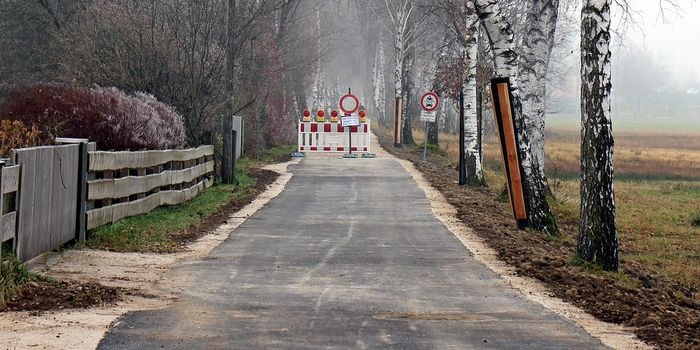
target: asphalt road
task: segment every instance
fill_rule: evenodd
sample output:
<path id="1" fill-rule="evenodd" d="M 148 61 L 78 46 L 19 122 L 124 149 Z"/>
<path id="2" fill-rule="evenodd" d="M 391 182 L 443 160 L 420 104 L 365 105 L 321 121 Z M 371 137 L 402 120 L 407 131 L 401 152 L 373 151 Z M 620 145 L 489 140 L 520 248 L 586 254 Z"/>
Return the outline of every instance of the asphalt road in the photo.
<path id="1" fill-rule="evenodd" d="M 128 313 L 122 317 L 100 343 L 99 349 L 288 349 L 384 348 L 407 349 L 589 349 L 604 348 L 600 342 L 585 333 L 581 328 L 522 298 L 495 274 L 473 259 L 468 251 L 433 215 L 426 197 L 398 162 L 389 158 L 372 159 L 306 159 L 292 168 L 294 176 L 282 193 L 233 232 L 229 238 L 206 258 L 177 268 L 168 275 L 183 282 L 182 299 L 166 309 Z"/>

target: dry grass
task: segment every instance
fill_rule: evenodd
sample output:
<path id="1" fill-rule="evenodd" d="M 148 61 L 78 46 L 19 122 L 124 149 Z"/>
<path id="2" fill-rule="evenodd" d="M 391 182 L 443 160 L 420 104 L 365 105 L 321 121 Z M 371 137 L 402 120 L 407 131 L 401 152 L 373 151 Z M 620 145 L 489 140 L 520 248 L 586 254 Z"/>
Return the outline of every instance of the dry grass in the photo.
<path id="1" fill-rule="evenodd" d="M 618 133 L 616 137 L 615 156 L 617 219 L 622 259 L 632 263 L 642 264 L 660 275 L 669 277 L 700 291 L 700 228 L 692 223 L 700 216 L 700 133 L 654 133 L 646 132 Z M 553 206 L 559 217 L 571 220 L 578 220 L 579 193 L 579 157 L 580 137 L 577 130 L 548 130 L 547 147 L 548 162 L 547 171 L 550 184 L 558 202 Z M 501 172 L 502 164 L 499 146 L 495 137 L 489 137 L 484 144 L 486 182 L 498 189 L 505 181 Z M 458 136 L 440 134 L 440 149 L 447 153 L 456 161 L 458 157 Z M 422 142 L 423 132 L 413 131 L 416 142 Z"/>

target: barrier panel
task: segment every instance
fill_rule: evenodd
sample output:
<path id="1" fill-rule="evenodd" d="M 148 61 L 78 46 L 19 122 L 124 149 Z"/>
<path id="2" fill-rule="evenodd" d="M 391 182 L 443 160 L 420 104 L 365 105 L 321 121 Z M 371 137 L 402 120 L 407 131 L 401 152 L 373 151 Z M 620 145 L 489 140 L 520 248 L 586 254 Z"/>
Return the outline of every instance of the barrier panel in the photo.
<path id="1" fill-rule="evenodd" d="M 300 122 L 298 128 L 298 152 L 348 152 L 349 144 L 348 127 L 344 127 L 338 123 Z M 350 127 L 352 140 L 352 151 L 357 152 L 370 153 L 370 137 L 371 133 L 370 122 L 368 119 L 367 122 L 357 126 Z"/>

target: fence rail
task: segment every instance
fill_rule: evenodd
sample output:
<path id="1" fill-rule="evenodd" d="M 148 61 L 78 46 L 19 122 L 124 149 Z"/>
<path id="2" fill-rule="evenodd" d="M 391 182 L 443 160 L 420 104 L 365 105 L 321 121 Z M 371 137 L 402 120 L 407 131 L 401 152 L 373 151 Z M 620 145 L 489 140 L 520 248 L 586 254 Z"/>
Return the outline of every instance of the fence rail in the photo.
<path id="1" fill-rule="evenodd" d="M 17 214 L 15 202 L 19 188 L 20 178 L 20 166 L 9 166 L 7 167 L 0 167 L 1 178 L 0 181 L 0 222 L 0 243 L 13 239 L 15 237 L 16 229 L 16 224 Z"/>
<path id="2" fill-rule="evenodd" d="M 214 146 L 203 146 L 195 149 L 183 150 L 130 152 L 88 152 L 87 204 L 87 230 L 92 229 L 131 216 L 149 212 L 159 206 L 179 204 L 193 198 L 202 191 L 213 184 L 214 160 Z"/>

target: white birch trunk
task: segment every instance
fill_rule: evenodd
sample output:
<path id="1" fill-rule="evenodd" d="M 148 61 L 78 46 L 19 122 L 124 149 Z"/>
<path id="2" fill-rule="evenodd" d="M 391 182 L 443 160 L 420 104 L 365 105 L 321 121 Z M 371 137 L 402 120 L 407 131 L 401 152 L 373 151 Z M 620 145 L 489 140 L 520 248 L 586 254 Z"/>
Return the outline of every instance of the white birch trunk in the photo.
<path id="1" fill-rule="evenodd" d="M 385 90 L 384 67 L 385 63 L 384 58 L 384 50 L 383 45 L 381 42 L 375 56 L 373 67 L 373 100 L 376 114 L 381 125 L 386 125 L 386 117 L 384 104 L 385 96 Z"/>
<path id="2" fill-rule="evenodd" d="M 527 199 L 528 209 L 528 222 L 531 227 L 550 234 L 558 234 L 558 228 L 550 209 L 546 197 L 546 188 L 545 179 L 540 175 L 537 160 L 533 158 L 529 137 L 527 133 L 522 110 L 520 91 L 516 74 L 517 70 L 519 57 L 515 50 L 513 33 L 510 26 L 506 21 L 497 2 L 493 0 L 472 0 L 490 43 L 494 59 L 496 77 L 510 78 L 512 107 L 517 131 L 519 153 L 523 172 L 523 183 Z"/>
<path id="3" fill-rule="evenodd" d="M 320 11 L 316 10 L 316 15 L 317 40 L 316 45 L 316 67 L 313 86 L 312 87 L 312 111 L 316 111 L 321 108 L 324 100 L 322 83 L 321 56 L 321 39 L 320 35 L 321 31 L 321 20 Z"/>
<path id="4" fill-rule="evenodd" d="M 378 66 L 379 64 L 378 74 L 378 105 L 379 117 L 382 121 L 385 126 L 387 121 L 386 114 L 386 84 L 385 71 L 386 63 L 385 52 L 384 48 L 383 43 L 380 43 L 379 54 L 379 59 Z"/>
<path id="5" fill-rule="evenodd" d="M 610 95 L 611 89 L 610 14 L 610 0 L 585 0 L 582 9 L 581 42 L 581 108 L 582 138 L 581 153 L 580 222 L 577 249 L 579 256 L 585 260 L 595 263 L 607 270 L 614 271 L 618 270 L 618 245 L 615 218 L 615 204 L 613 180 L 613 142 Z"/>
<path id="6" fill-rule="evenodd" d="M 465 45 L 463 51 L 463 79 L 462 79 L 464 95 L 464 135 L 463 146 L 465 150 L 468 183 L 479 184 L 483 183 L 483 169 L 478 144 L 477 97 L 476 81 L 477 63 L 477 57 L 478 19 L 472 3 L 467 2 L 466 28 L 464 41 Z"/>
<path id="7" fill-rule="evenodd" d="M 537 161 L 540 175 L 545 178 L 545 144 L 546 78 L 551 52 L 553 47 L 556 24 L 558 16 L 559 0 L 533 0 L 528 9 L 525 28 L 525 34 L 522 45 L 522 52 L 519 70 L 519 80 L 522 99 L 523 111 L 527 132 L 530 137 L 533 156 Z"/>

